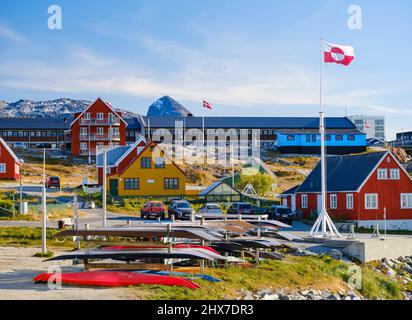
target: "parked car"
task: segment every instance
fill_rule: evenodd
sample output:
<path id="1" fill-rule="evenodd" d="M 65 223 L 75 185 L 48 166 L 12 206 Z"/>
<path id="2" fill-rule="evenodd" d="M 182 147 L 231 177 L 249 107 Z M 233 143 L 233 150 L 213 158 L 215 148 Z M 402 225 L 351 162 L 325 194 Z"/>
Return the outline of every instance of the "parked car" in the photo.
<path id="1" fill-rule="evenodd" d="M 168 215 L 170 219 L 173 215 L 175 219 L 179 219 L 190 218 L 190 215 L 195 213 L 195 211 L 191 206 L 189 202 L 185 200 L 173 200 L 170 204 L 168 208 Z"/>
<path id="2" fill-rule="evenodd" d="M 50 188 L 53 187 L 58 188 L 60 189 L 61 187 L 60 178 L 56 176 L 50 176 L 52 177 L 48 177 L 46 181 L 46 188 Z"/>
<path id="3" fill-rule="evenodd" d="M 41 149 L 51 149 L 52 147 L 53 146 L 49 143 L 40 143 L 42 144 L 38 144 L 37 143 L 36 148 Z"/>
<path id="4" fill-rule="evenodd" d="M 268 219 L 271 220 L 275 220 L 286 223 L 290 225 L 292 225 L 294 216 L 294 214 L 290 208 L 286 206 L 274 205 L 269 208 L 268 213 Z"/>
<path id="5" fill-rule="evenodd" d="M 159 201 L 149 201 L 140 210 L 142 218 L 147 219 L 151 217 L 165 219 L 165 207 L 163 203 Z"/>
<path id="6" fill-rule="evenodd" d="M 255 213 L 255 209 L 252 204 L 244 202 L 236 202 L 231 204 L 227 211 L 228 214 L 253 214 Z"/>
<path id="7" fill-rule="evenodd" d="M 25 144 L 21 142 L 18 142 L 14 144 L 14 148 L 19 149 L 26 149 L 26 145 Z"/>
<path id="8" fill-rule="evenodd" d="M 206 203 L 206 204 L 202 206 L 198 212 L 200 213 L 209 214 L 221 214 L 223 213 L 219 204 L 215 203 Z"/>

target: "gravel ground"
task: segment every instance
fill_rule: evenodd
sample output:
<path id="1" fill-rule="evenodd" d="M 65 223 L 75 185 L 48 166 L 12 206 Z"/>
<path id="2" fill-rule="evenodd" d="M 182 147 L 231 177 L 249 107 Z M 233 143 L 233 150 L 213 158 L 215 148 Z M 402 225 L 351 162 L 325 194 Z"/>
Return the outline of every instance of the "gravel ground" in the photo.
<path id="1" fill-rule="evenodd" d="M 32 279 L 40 273 L 47 272 L 48 268 L 52 266 L 61 266 L 63 271 L 70 271 L 81 270 L 81 267 L 73 266 L 68 262 L 43 262 L 44 258 L 39 258 L 33 257 L 33 254 L 40 251 L 38 248 L 30 248 L 0 247 L 0 299 L 7 300 L 86 300 L 105 299 L 109 300 L 126 299 L 132 299 L 136 298 L 135 291 L 131 288 L 116 288 L 112 289 L 102 288 L 90 288 L 66 287 L 56 290 L 50 290 L 46 284 L 33 284 Z M 55 254 L 60 254 L 56 251 Z"/>

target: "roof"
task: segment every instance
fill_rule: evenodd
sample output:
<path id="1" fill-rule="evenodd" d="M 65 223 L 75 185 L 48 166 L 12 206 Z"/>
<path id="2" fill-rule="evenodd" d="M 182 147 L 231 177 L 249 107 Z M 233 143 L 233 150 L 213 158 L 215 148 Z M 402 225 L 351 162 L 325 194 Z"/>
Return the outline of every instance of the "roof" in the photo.
<path id="1" fill-rule="evenodd" d="M 127 123 L 112 106 L 109 102 L 105 101 L 99 97 L 79 114 L 78 114 L 76 118 L 71 122 L 70 127 L 72 126 L 74 122 L 75 122 L 91 107 L 97 102 L 100 101 L 106 106 L 122 121 L 127 125 Z"/>
<path id="2" fill-rule="evenodd" d="M 315 129 L 309 128 L 311 129 L 282 129 L 276 130 L 279 132 L 277 133 L 286 134 L 320 134 L 319 129 L 320 128 L 313 128 Z M 326 134 L 352 134 L 367 135 L 356 128 L 331 128 L 326 131 Z"/>
<path id="3" fill-rule="evenodd" d="M 108 148 L 106 153 L 107 157 L 106 165 L 109 166 L 115 166 L 117 162 L 131 147 L 129 146 L 117 146 L 119 147 L 114 147 L 109 149 Z M 103 153 L 100 153 L 97 158 L 97 166 L 103 166 Z"/>
<path id="4" fill-rule="evenodd" d="M 205 128 L 219 128 L 228 129 L 232 128 L 259 129 L 263 128 L 274 129 L 303 129 L 308 128 L 319 129 L 319 117 L 204 117 Z M 146 117 L 142 116 L 140 118 L 146 128 L 149 126 L 148 120 L 150 120 L 150 128 L 175 128 L 175 121 L 184 121 L 185 128 L 202 128 L 202 117 L 187 117 L 165 116 Z M 326 128 L 339 128 L 352 129 L 356 127 L 347 117 L 330 117 L 325 119 Z"/>
<path id="5" fill-rule="evenodd" d="M 328 156 L 326 164 L 327 170 L 327 191 L 330 192 L 353 191 L 357 191 L 359 188 L 387 153 L 388 152 L 377 152 L 358 155 L 339 156 L 329 157 Z M 296 191 L 300 193 L 306 193 L 321 192 L 321 163 L 320 161 L 316 167 Z"/>
<path id="6" fill-rule="evenodd" d="M 0 118 L 0 128 L 3 130 L 24 129 L 29 130 L 31 129 L 34 130 L 48 129 L 53 130 L 67 130 L 69 129 L 72 118 L 65 119 L 45 118 Z"/>
<path id="7" fill-rule="evenodd" d="M 298 185 L 294 186 L 294 187 L 287 190 L 280 194 L 283 195 L 294 195 L 299 187 L 301 186 L 299 185 Z"/>
<path id="8" fill-rule="evenodd" d="M 240 193 L 235 189 L 233 188 L 229 185 L 224 182 L 225 181 L 220 180 L 213 183 L 204 189 L 198 194 L 201 195 L 207 195 L 215 189 L 221 185 L 224 184 L 234 191 L 238 194 Z"/>
<path id="9" fill-rule="evenodd" d="M 139 118 L 136 117 L 132 118 L 128 118 L 124 119 L 126 122 L 127 123 L 126 130 L 141 130 L 141 124 L 138 119 Z"/>
<path id="10" fill-rule="evenodd" d="M 7 151 L 13 158 L 17 163 L 21 163 L 23 161 L 16 156 L 16 155 L 11 149 L 5 141 L 1 138 L 0 139 L 0 145 L 4 145 L 3 146 Z"/>

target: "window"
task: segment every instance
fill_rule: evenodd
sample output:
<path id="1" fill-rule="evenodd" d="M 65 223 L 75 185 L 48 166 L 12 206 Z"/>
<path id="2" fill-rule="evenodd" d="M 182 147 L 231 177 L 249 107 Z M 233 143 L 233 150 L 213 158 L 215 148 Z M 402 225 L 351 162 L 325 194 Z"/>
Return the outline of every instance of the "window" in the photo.
<path id="1" fill-rule="evenodd" d="M 294 141 L 295 140 L 295 136 L 293 135 L 288 135 L 287 138 L 288 141 Z"/>
<path id="2" fill-rule="evenodd" d="M 104 131 L 102 127 L 99 127 L 95 130 L 97 130 L 97 135 L 103 135 Z"/>
<path id="3" fill-rule="evenodd" d="M 98 121 L 99 120 L 103 120 L 104 116 L 104 114 L 102 113 L 97 113 L 96 117 Z"/>
<path id="4" fill-rule="evenodd" d="M 108 115 L 109 121 L 109 123 L 113 123 L 115 118 L 113 113 L 109 113 Z"/>
<path id="5" fill-rule="evenodd" d="M 365 194 L 365 209 L 378 209 L 378 194 Z"/>
<path id="6" fill-rule="evenodd" d="M 316 135 L 312 135 L 312 142 L 316 142 L 317 140 L 317 136 Z"/>
<path id="7" fill-rule="evenodd" d="M 355 140 L 355 136 L 353 135 L 348 135 L 348 141 L 354 141 Z"/>
<path id="8" fill-rule="evenodd" d="M 343 135 L 336 135 L 335 139 L 337 140 L 335 141 L 342 141 L 343 139 Z"/>
<path id="9" fill-rule="evenodd" d="M 138 190 L 140 186 L 139 185 L 139 179 L 137 178 L 127 178 L 125 179 L 124 180 L 124 189 L 127 190 Z"/>
<path id="10" fill-rule="evenodd" d="M 400 180 L 400 170 L 398 169 L 390 169 L 390 178 L 393 180 Z"/>
<path id="11" fill-rule="evenodd" d="M 306 135 L 306 142 L 311 142 L 311 136 L 310 135 Z"/>
<path id="12" fill-rule="evenodd" d="M 363 126 L 364 125 L 364 121 L 362 120 L 357 120 L 359 119 L 355 120 L 354 124 L 355 122 L 355 125 L 362 125 Z"/>
<path id="13" fill-rule="evenodd" d="M 162 157 L 159 157 L 155 158 L 155 168 L 165 168 L 165 159 Z"/>
<path id="14" fill-rule="evenodd" d="M 82 142 L 80 145 L 80 150 L 87 150 L 88 148 L 87 143 L 86 142 Z"/>
<path id="15" fill-rule="evenodd" d="M 308 207 L 307 200 L 307 195 L 305 194 L 303 194 L 301 199 L 302 201 L 302 208 L 306 208 Z"/>
<path id="16" fill-rule="evenodd" d="M 150 169 L 151 167 L 151 158 L 149 157 L 142 157 L 141 160 L 141 168 L 144 169 Z"/>
<path id="17" fill-rule="evenodd" d="M 331 141 L 331 135 L 327 134 L 326 136 L 325 134 L 325 141 Z"/>
<path id="18" fill-rule="evenodd" d="M 412 194 L 401 194 L 401 209 L 412 209 Z"/>
<path id="19" fill-rule="evenodd" d="M 179 179 L 177 178 L 165 178 L 164 181 L 164 189 L 179 189 Z"/>
<path id="20" fill-rule="evenodd" d="M 331 194 L 330 197 L 330 208 L 333 209 L 337 209 L 337 195 L 335 194 Z"/>
<path id="21" fill-rule="evenodd" d="M 89 120 L 90 120 L 90 113 L 85 113 L 84 115 L 84 119 Z"/>
<path id="22" fill-rule="evenodd" d="M 349 209 L 353 209 L 354 207 L 354 201 L 353 194 L 346 194 L 346 208 Z"/>
<path id="23" fill-rule="evenodd" d="M 0 173 L 6 173 L 6 164 L 4 163 L 0 163 Z"/>
<path id="24" fill-rule="evenodd" d="M 387 169 L 378 169 L 377 173 L 378 177 L 377 175 L 378 180 L 386 180 L 388 177 L 387 173 Z"/>

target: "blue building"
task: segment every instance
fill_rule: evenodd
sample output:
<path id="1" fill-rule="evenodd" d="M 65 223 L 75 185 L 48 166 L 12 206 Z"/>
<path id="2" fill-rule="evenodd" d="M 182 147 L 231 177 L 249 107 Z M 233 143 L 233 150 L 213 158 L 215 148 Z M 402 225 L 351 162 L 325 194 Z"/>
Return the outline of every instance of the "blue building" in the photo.
<path id="1" fill-rule="evenodd" d="M 282 129 L 277 131 L 277 139 L 274 144 L 277 150 L 286 154 L 320 154 L 320 136 L 319 129 Z M 325 139 L 325 143 L 328 154 L 334 154 L 338 155 L 364 152 L 367 146 L 366 135 L 355 128 L 347 128 L 343 129 L 334 129 L 326 130 Z"/>

